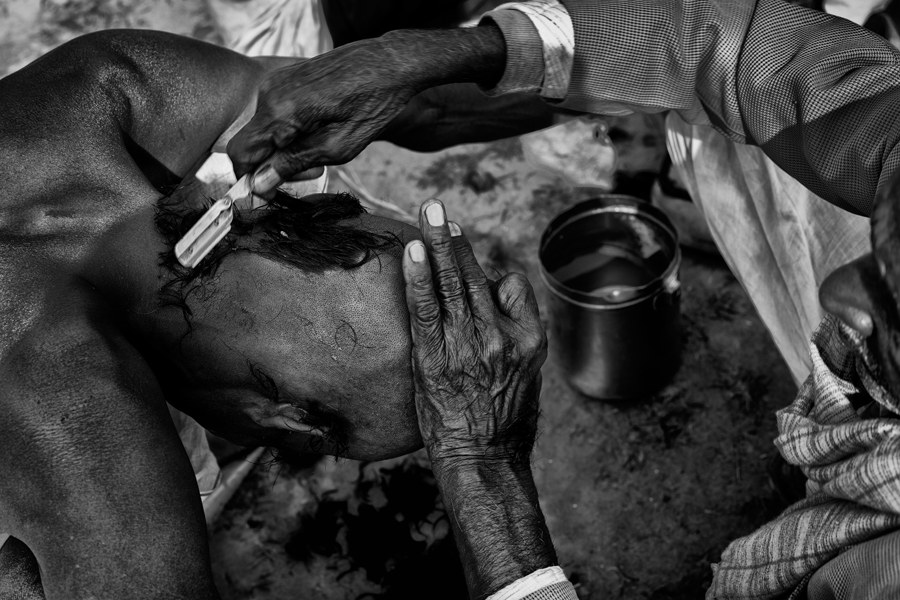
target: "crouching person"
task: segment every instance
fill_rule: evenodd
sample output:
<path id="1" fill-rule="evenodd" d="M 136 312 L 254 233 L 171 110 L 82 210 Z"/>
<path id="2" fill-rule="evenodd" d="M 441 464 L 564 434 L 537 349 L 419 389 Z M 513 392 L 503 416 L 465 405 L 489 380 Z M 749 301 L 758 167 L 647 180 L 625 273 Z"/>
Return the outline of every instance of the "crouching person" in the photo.
<path id="1" fill-rule="evenodd" d="M 813 369 L 794 402 L 779 412 L 776 445 L 786 461 L 801 468 L 807 478 L 807 497 L 755 532 L 731 543 L 721 557 L 707 599 L 791 598 L 815 600 L 869 600 L 900 597 L 900 455 L 900 258 L 900 170 L 878 194 L 870 223 L 872 252 L 835 270 L 820 287 L 820 300 L 828 315 L 814 334 L 810 347 Z"/>

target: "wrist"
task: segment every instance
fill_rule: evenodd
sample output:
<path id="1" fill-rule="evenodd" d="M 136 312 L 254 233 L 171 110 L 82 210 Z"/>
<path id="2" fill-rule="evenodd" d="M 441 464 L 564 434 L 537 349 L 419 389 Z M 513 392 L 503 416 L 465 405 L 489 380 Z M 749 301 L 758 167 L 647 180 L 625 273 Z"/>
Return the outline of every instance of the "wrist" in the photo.
<path id="1" fill-rule="evenodd" d="M 448 513 L 452 515 L 451 523 L 466 575 L 471 597 L 485 597 L 538 570 L 559 564 L 538 501 L 538 495 L 529 464 L 523 461 L 454 459 L 438 459 L 432 466 Z"/>
<path id="2" fill-rule="evenodd" d="M 438 470 L 453 471 L 478 469 L 500 473 L 517 473 L 524 472 L 531 473 L 530 456 L 530 444 L 527 450 L 518 453 L 515 449 L 488 447 L 476 447 L 468 446 L 464 448 L 455 447 L 449 448 L 437 444 L 427 446 L 428 455 L 434 469 Z"/>
<path id="3" fill-rule="evenodd" d="M 451 479 L 458 484 L 464 480 L 468 484 L 480 487 L 489 487 L 493 486 L 503 489 L 505 484 L 520 481 L 524 478 L 533 486 L 533 481 L 530 460 L 513 457 L 499 456 L 488 457 L 476 455 L 435 455 L 429 452 L 432 469 L 439 479 Z"/>

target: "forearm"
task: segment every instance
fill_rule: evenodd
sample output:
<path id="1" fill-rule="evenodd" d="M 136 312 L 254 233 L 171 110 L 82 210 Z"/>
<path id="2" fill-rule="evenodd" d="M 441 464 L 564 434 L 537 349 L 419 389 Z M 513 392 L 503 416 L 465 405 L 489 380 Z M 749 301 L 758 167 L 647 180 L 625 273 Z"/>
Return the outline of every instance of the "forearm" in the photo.
<path id="1" fill-rule="evenodd" d="M 484 598 L 534 571 L 557 564 L 557 558 L 538 501 L 537 492 L 528 462 L 520 464 L 473 462 L 445 462 L 438 459 L 432 463 L 451 523 L 466 576 L 470 597 L 474 599 Z"/>
<path id="2" fill-rule="evenodd" d="M 380 139 L 420 152 L 431 152 L 462 143 L 486 142 L 520 135 L 548 127 L 553 125 L 554 109 L 535 94 L 513 94 L 491 97 L 484 95 L 474 84 L 452 84 L 432 88 L 415 96 L 400 115 L 394 119 L 380 135 Z"/>
<path id="3" fill-rule="evenodd" d="M 504 38 L 499 29 L 493 26 L 439 30 L 399 30 L 390 32 L 377 39 L 377 51 L 381 52 L 388 64 L 395 65 L 398 77 L 417 93 L 435 86 L 456 83 L 474 83 L 487 87 L 496 83 L 502 76 L 506 60 L 506 48 Z"/>

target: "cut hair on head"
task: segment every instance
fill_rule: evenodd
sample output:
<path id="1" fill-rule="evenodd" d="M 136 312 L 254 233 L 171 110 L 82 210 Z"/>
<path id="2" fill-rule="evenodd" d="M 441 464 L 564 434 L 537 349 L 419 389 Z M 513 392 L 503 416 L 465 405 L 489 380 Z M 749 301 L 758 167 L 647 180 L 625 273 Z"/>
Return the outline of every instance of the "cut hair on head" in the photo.
<path id="1" fill-rule="evenodd" d="M 160 306 L 175 306 L 182 310 L 188 325 L 191 312 L 185 299 L 205 282 L 214 277 L 224 258 L 231 254 L 241 252 L 254 253 L 305 271 L 318 273 L 332 269 L 352 269 L 363 265 L 385 251 L 403 245 L 398 237 L 390 232 L 376 233 L 343 222 L 366 213 L 357 198 L 348 193 L 340 193 L 327 200 L 309 202 L 278 192 L 265 208 L 235 212 L 230 231 L 194 269 L 182 266 L 175 257 L 174 246 L 204 213 L 215 200 L 209 198 L 207 204 L 200 208 L 186 207 L 180 194 L 169 194 L 157 201 L 155 224 L 167 247 L 159 256 L 159 265 L 172 275 L 160 291 Z"/>

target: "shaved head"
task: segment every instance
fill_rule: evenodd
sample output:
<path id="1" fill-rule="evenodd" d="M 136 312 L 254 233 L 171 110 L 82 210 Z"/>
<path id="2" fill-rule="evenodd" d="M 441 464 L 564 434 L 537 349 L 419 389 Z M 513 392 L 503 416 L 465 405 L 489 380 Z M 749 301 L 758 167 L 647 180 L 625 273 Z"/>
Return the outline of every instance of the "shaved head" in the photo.
<path id="1" fill-rule="evenodd" d="M 400 259 L 404 242 L 418 236 L 417 230 L 397 221 L 369 216 L 351 195 L 318 196 L 314 202 L 278 197 L 268 208 L 237 214 L 232 231 L 193 272 L 176 263 L 171 248 L 199 216 L 203 209 L 186 210 L 170 198 L 159 201 L 155 222 L 167 248 L 159 256 L 164 279 L 160 288 L 160 302 L 169 314 L 180 312 L 183 332 L 166 359 L 177 375 L 164 383 L 169 400 L 215 432 L 245 444 L 263 443 L 289 452 L 320 452 L 362 459 L 378 459 L 410 452 L 421 445 L 414 406 L 410 361 L 410 342 Z M 325 435 L 310 435 L 294 428 L 284 414 L 301 415 L 304 423 L 324 429 Z"/>

